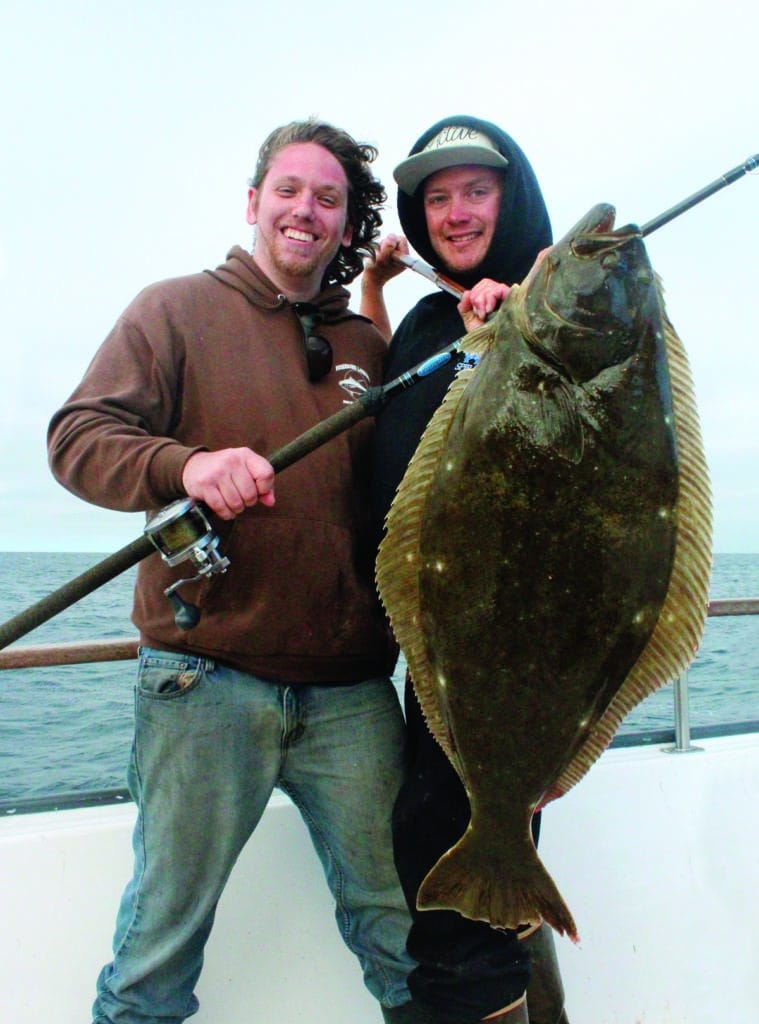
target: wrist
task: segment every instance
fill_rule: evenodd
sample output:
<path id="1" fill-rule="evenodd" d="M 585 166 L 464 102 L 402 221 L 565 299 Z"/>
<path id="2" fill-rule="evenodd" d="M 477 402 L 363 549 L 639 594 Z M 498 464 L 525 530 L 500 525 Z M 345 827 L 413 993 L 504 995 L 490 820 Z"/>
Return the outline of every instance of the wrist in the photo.
<path id="1" fill-rule="evenodd" d="M 365 269 L 361 278 L 361 290 L 363 294 L 372 293 L 381 293 L 383 287 L 385 282 L 379 278 L 373 271 L 369 271 Z"/>

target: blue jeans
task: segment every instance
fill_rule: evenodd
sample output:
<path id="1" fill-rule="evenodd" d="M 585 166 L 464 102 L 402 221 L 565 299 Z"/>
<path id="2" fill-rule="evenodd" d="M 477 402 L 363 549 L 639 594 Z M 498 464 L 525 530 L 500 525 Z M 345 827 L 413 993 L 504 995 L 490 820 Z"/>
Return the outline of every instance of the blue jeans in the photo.
<path id="1" fill-rule="evenodd" d="M 385 1007 L 407 1002 L 406 977 L 414 965 L 405 948 L 410 919 L 394 866 L 390 825 L 392 807 L 401 782 L 404 728 L 399 702 L 389 679 L 376 679 L 349 686 L 287 686 L 265 681 L 206 659 L 146 649 L 141 650 L 136 691 L 135 732 L 128 783 L 139 812 L 133 837 L 134 875 L 123 894 L 116 922 L 113 961 L 101 970 L 93 1016 L 98 1024 L 179 1024 L 199 1008 L 194 992 L 219 898 L 238 855 L 260 819 L 275 786 L 289 794 L 305 819 L 336 904 L 336 916 L 343 939 L 360 960 L 367 987 Z"/>

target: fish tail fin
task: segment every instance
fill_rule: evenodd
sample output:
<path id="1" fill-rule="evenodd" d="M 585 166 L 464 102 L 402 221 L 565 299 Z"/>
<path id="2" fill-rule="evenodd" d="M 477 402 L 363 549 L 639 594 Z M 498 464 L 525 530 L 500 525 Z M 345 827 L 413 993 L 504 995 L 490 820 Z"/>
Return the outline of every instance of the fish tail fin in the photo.
<path id="1" fill-rule="evenodd" d="M 568 934 L 574 943 L 579 941 L 575 922 L 555 884 L 540 860 L 532 843 L 528 838 L 517 856 L 513 856 L 513 847 L 498 863 L 470 829 L 457 844 L 439 859 L 424 879 L 417 894 L 417 909 L 452 909 L 471 919 L 487 921 L 493 927 L 515 929 L 528 924 L 536 925 L 544 920 L 561 934 Z"/>

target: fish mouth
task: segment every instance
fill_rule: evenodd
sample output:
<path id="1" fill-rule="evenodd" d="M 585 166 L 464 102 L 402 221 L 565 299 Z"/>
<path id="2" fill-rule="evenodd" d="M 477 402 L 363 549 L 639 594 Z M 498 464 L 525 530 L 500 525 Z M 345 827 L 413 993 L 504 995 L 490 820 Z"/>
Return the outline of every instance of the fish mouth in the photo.
<path id="1" fill-rule="evenodd" d="M 596 212 L 596 217 L 591 226 L 582 225 L 583 229 L 570 241 L 570 251 L 578 258 L 593 256 L 601 253 L 605 249 L 613 249 L 625 243 L 635 236 L 642 237 L 641 229 L 637 225 L 629 224 L 614 230 L 616 215 L 614 207 L 603 204 L 590 214 L 591 219 Z"/>
<path id="2" fill-rule="evenodd" d="M 640 228 L 631 224 L 615 229 L 616 209 L 609 204 L 602 203 L 594 207 L 558 242 L 547 252 L 545 260 L 545 276 L 539 287 L 540 301 L 544 312 L 553 322 L 557 330 L 566 329 L 587 338 L 603 339 L 608 331 L 594 308 L 592 294 L 585 296 L 581 291 L 575 296 L 576 304 L 572 310 L 557 308 L 561 305 L 560 292 L 554 297 L 552 284 L 560 263 L 551 259 L 551 251 L 568 249 L 571 256 L 581 262 L 598 261 L 601 265 L 610 269 L 615 266 L 620 258 L 617 251 L 634 239 L 643 239 Z M 524 335 L 535 348 L 545 355 L 545 348 L 526 324 L 522 326 Z M 531 284 L 529 277 L 524 284 Z"/>
<path id="3" fill-rule="evenodd" d="M 596 227 L 592 229 L 594 233 L 606 232 L 611 231 L 614 225 L 616 217 L 616 211 L 614 207 L 607 207 L 598 222 Z"/>

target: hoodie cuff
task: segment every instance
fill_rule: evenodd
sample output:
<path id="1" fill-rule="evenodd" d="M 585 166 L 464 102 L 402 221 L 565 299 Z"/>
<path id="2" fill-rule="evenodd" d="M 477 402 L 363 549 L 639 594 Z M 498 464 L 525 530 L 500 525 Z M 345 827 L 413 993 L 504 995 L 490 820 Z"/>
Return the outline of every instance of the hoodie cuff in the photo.
<path id="1" fill-rule="evenodd" d="M 151 489 L 159 496 L 161 501 L 169 501 L 185 494 L 182 479 L 184 467 L 189 458 L 197 452 L 210 450 L 205 446 L 187 447 L 175 442 L 168 441 L 156 451 L 152 457 L 149 468 L 149 479 Z"/>

